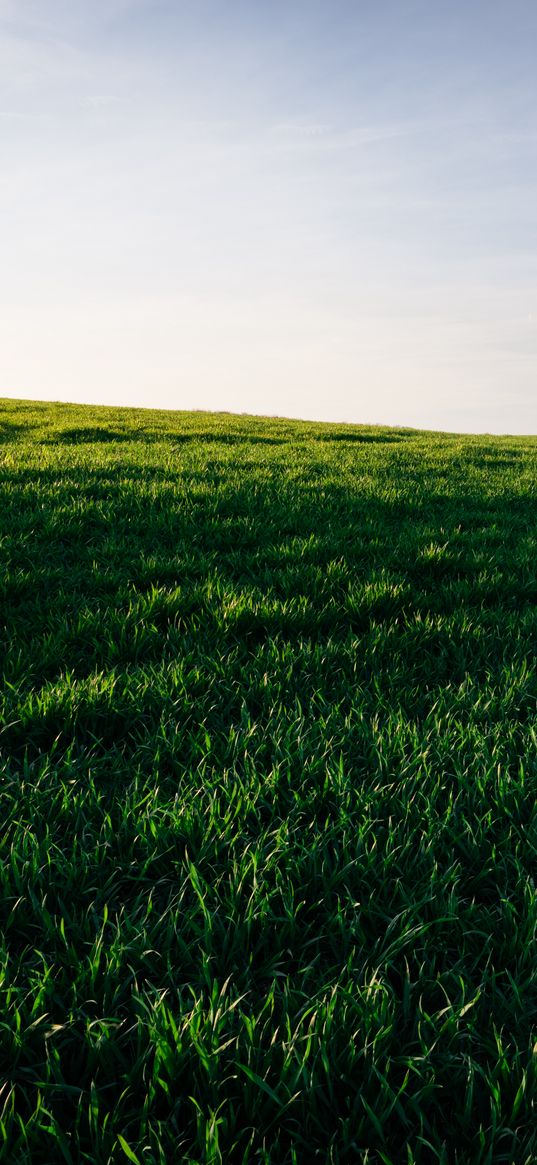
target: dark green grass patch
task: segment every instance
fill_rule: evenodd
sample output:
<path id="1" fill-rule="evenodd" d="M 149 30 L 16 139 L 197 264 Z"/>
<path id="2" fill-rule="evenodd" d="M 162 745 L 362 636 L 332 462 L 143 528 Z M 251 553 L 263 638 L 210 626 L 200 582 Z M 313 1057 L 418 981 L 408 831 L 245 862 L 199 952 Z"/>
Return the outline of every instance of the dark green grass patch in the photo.
<path id="1" fill-rule="evenodd" d="M 0 641 L 2 668 L 0 743 L 0 1160 L 11 1165 L 221 1163 L 372 1165 L 531 1165 L 537 1158 L 537 571 L 537 440 L 461 436 L 216 415 L 104 409 L 5 401 L 0 405 Z"/>

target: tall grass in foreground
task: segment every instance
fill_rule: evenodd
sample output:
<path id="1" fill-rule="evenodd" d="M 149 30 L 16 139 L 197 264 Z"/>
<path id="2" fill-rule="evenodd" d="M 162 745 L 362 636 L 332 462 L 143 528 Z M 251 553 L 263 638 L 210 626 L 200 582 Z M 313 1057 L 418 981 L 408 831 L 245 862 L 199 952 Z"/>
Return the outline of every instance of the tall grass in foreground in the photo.
<path id="1" fill-rule="evenodd" d="M 447 435 L 236 417 L 0 402 L 2 670 L 0 916 L 0 1160 L 13 1165 L 107 1165 L 355 1163 L 366 1165 L 529 1165 L 537 1161 L 537 860 L 537 440 Z"/>

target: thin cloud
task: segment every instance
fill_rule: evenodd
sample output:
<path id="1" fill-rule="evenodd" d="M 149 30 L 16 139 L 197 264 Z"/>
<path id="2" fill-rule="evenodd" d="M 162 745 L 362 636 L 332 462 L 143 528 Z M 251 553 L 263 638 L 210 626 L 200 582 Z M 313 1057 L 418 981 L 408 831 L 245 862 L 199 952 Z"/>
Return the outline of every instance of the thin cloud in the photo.
<path id="1" fill-rule="evenodd" d="M 317 145 L 324 149 L 335 150 L 366 146 L 412 137 L 429 131 L 432 123 L 425 121 L 366 125 L 342 126 L 336 127 L 329 123 L 319 122 L 289 122 L 274 124 L 270 129 L 271 135 L 285 143 L 301 141 Z"/>
<path id="2" fill-rule="evenodd" d="M 309 138 L 315 138 L 326 134 L 330 131 L 331 127 L 328 123 L 320 123 L 316 122 L 310 123 L 303 123 L 289 122 L 277 124 L 271 127 L 271 133 L 278 135 L 290 135 Z"/>
<path id="3" fill-rule="evenodd" d="M 41 118 L 45 116 L 43 113 L 35 112 L 28 112 L 13 110 L 0 110 L 0 120 L 32 120 L 37 118 Z"/>
<path id="4" fill-rule="evenodd" d="M 121 98 L 115 95 L 107 94 L 98 94 L 85 97 L 83 103 L 85 108 L 93 112 L 105 112 L 113 109 L 121 103 Z"/>

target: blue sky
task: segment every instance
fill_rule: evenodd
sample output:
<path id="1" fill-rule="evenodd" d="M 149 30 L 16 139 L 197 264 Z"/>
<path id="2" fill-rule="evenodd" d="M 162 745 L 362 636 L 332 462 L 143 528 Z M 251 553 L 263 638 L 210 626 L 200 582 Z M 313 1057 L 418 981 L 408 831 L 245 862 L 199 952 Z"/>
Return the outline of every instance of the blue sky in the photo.
<path id="1" fill-rule="evenodd" d="M 532 0 L 248 0 L 0 0 L 0 395 L 179 408 L 202 408 L 471 431 L 537 433 L 537 4 Z"/>

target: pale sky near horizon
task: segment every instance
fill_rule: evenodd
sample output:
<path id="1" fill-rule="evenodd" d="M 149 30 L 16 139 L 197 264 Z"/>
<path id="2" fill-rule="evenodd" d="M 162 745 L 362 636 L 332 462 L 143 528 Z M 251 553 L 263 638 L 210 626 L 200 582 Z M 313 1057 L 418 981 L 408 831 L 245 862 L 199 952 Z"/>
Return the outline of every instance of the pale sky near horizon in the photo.
<path id="1" fill-rule="evenodd" d="M 0 396 L 189 409 L 208 409 L 476 432 L 537 433 L 537 2 L 531 0 L 206 0 L 0 0 Z"/>

